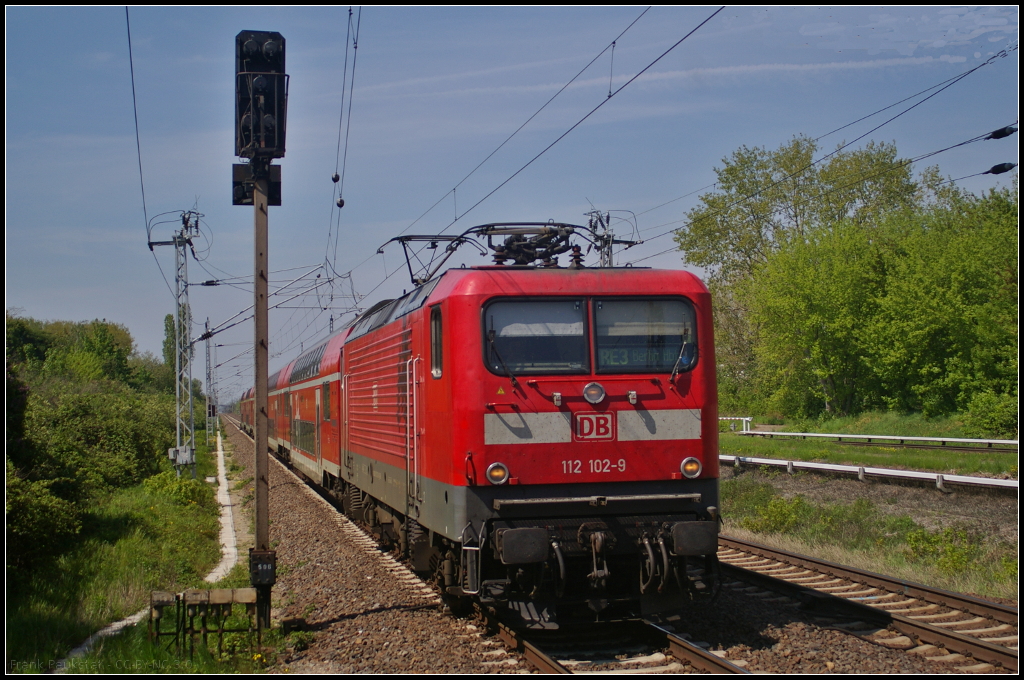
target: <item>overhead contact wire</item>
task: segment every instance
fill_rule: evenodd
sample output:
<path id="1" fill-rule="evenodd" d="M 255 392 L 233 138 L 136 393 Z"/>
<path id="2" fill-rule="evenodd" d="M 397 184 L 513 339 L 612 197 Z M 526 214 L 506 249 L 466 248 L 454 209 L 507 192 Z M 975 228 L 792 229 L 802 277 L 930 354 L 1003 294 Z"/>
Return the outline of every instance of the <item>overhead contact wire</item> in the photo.
<path id="1" fill-rule="evenodd" d="M 141 146 L 138 121 L 136 87 L 135 89 L 133 57 L 131 41 L 129 10 L 127 6 L 125 8 L 131 82 L 132 90 L 136 140 L 137 144 L 137 154 L 140 178 L 140 185 L 144 214 L 144 222 L 147 234 L 147 244 L 152 240 L 144 189 L 144 181 L 141 157 Z M 151 252 L 157 265 L 162 278 L 171 296 L 175 297 L 174 292 L 154 252 L 151 247 Z"/>
<path id="2" fill-rule="evenodd" d="M 616 95 L 631 84 L 691 36 L 724 9 L 723 5 L 704 20 L 683 37 L 612 93 L 561 135 L 552 142 L 518 170 L 473 205 L 458 217 L 456 221 L 472 211 L 542 156 L 608 102 Z M 442 233 L 454 225 L 454 221 L 440 233 Z"/>
<path id="3" fill-rule="evenodd" d="M 642 12 L 607 46 L 603 49 L 575 75 L 568 81 L 548 100 L 500 144 L 449 191 L 408 226 L 399 233 L 400 236 L 405 233 L 442 202 L 447 196 L 455 191 L 525 127 L 563 92 L 585 72 L 610 48 L 651 9 L 650 5 Z"/>
<path id="4" fill-rule="evenodd" d="M 607 46 L 600 52 L 522 124 L 499 145 L 450 190 L 443 195 L 432 205 L 397 235 L 401 236 L 406 233 L 421 220 L 439 205 L 513 138 L 579 77 L 619 39 L 648 12 L 651 7 L 647 7 Z M 364 298 L 370 295 L 388 280 L 396 272 L 386 273 L 383 280 L 367 293 L 359 297 Z M 345 275 L 351 276 L 352 272 L 372 259 L 374 255 L 370 255 L 349 270 Z M 455 217 L 452 224 L 459 219 L 456 207 Z"/>
<path id="5" fill-rule="evenodd" d="M 1007 56 L 1009 52 L 1016 51 L 1018 47 L 1017 45 L 994 55 L 983 63 L 975 67 L 925 89 L 859 118 L 838 128 L 814 138 L 815 142 L 874 116 L 878 114 L 944 85 L 949 86 L 969 75 L 982 67 L 994 62 L 995 59 Z M 640 213 L 642 215 L 696 193 L 715 186 L 717 182 L 707 186 L 666 202 Z M 836 150 L 838 151 L 853 143 L 890 122 L 900 116 L 896 116 L 849 143 Z M 808 166 L 794 173 L 795 174 L 802 172 L 812 166 Z M 910 110 L 910 107 L 902 113 L 905 113 Z M 645 230 L 649 230 L 656 227 L 652 227 Z M 919 104 L 927 100 L 922 100 Z M 784 178 L 782 181 L 789 178 Z"/>

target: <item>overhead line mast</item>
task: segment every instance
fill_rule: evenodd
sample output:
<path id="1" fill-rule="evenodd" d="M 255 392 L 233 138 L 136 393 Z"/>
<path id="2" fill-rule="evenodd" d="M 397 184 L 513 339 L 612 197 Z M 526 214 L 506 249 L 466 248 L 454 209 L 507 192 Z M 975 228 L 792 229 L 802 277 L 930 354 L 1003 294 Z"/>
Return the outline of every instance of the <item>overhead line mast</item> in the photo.
<path id="1" fill-rule="evenodd" d="M 186 211 L 181 214 L 182 227 L 169 241 L 148 241 L 151 252 L 155 246 L 173 246 L 175 250 L 175 317 L 174 321 L 175 337 L 176 446 L 168 451 L 168 456 L 171 460 L 179 477 L 185 468 L 191 468 L 192 479 L 196 477 L 194 430 L 194 407 L 192 391 L 192 369 L 193 346 L 191 339 L 191 312 L 188 298 L 187 247 L 192 248 L 192 237 L 198 235 L 200 212 Z"/>

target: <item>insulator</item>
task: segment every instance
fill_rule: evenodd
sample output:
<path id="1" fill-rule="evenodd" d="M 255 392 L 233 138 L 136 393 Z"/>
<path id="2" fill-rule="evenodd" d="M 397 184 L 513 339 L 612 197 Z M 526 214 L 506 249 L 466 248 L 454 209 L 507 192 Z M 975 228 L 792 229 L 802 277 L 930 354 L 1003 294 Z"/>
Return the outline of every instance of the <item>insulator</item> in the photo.
<path id="1" fill-rule="evenodd" d="M 996 130 L 989 134 L 985 139 L 1001 139 L 1009 136 L 1016 132 L 1017 128 L 1010 126 L 1006 126 L 1006 127 Z"/>
<path id="2" fill-rule="evenodd" d="M 1002 163 L 992 167 L 991 169 L 981 174 L 1001 174 L 1009 171 L 1018 166 L 1017 164 L 1011 163 Z"/>

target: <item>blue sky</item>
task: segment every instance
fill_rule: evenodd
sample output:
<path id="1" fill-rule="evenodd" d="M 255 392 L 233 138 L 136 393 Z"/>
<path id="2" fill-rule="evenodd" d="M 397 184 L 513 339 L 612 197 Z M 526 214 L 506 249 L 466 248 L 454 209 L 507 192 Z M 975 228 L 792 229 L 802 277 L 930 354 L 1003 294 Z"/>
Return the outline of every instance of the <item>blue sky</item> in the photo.
<path id="1" fill-rule="evenodd" d="M 205 215 L 190 280 L 252 276 L 252 209 L 232 206 L 234 36 L 243 29 L 279 31 L 286 39 L 290 84 L 287 155 L 282 161 L 284 205 L 270 212 L 270 266 L 280 284 L 312 271 L 293 291 L 318 283 L 320 294 L 297 297 L 271 312 L 271 371 L 326 334 L 333 314 L 336 326 L 350 318 L 354 290 L 363 308 L 410 287 L 398 246 L 376 255 L 377 247 L 400 233 L 455 233 L 479 223 L 520 220 L 584 223 L 590 207 L 634 212 L 644 239 L 664 233 L 681 220 L 727 155 L 742 145 L 776 148 L 799 133 L 815 137 L 977 66 L 1006 49 L 1011 51 L 869 136 L 876 141 L 895 142 L 903 158 L 924 154 L 1015 122 L 1018 116 L 1017 8 L 727 8 L 619 93 L 529 167 L 471 211 L 475 204 L 706 18 L 715 8 L 652 8 L 524 129 L 462 184 L 462 179 L 642 13 L 643 8 L 370 8 L 362 10 L 340 226 L 334 199 L 348 8 L 130 8 L 143 177 L 147 217 L 195 208 Z M 39 319 L 108 319 L 129 327 L 140 350 L 160 354 L 164 315 L 174 310 L 166 279 L 174 274 L 170 248 L 147 249 L 135 132 L 124 8 L 6 8 L 6 307 Z M 251 382 L 252 323 L 244 322 L 216 336 L 219 385 L 230 395 Z M 960 178 L 1018 158 L 1017 137 L 973 144 L 928 159 L 948 177 Z M 191 302 L 196 322 L 222 323 L 252 304 L 251 291 L 244 285 L 192 288 Z M 617 261 L 678 269 L 680 259 L 667 235 L 617 255 Z M 826 151 L 871 129 L 886 117 L 877 116 L 821 141 Z M 1016 172 L 965 179 L 960 186 L 976 192 L 1010 184 Z M 486 263 L 468 247 L 450 263 Z M 166 241 L 176 225 L 157 224 L 153 238 Z M 349 278 L 327 277 L 324 262 Z M 632 227 L 618 222 L 617 233 L 627 237 Z"/>

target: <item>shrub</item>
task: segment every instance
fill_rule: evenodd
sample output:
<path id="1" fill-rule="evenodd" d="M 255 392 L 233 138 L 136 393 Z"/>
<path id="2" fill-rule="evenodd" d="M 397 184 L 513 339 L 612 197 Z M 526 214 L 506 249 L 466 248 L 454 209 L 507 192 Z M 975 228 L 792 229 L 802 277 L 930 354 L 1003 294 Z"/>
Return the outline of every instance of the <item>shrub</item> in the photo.
<path id="1" fill-rule="evenodd" d="M 805 520 L 810 518 L 815 510 L 800 495 L 788 500 L 781 497 L 774 497 L 764 506 L 758 508 L 754 516 L 745 518 L 742 523 L 745 528 L 752 531 L 762 533 L 785 533 L 790 531 Z"/>
<path id="2" fill-rule="evenodd" d="M 948 527 L 939 532 L 932 533 L 923 529 L 912 531 L 907 535 L 908 550 L 914 556 L 935 558 L 937 567 L 943 575 L 951 576 L 963 573 L 971 569 L 975 561 L 981 554 L 980 544 L 971 538 L 965 530 Z"/>
<path id="3" fill-rule="evenodd" d="M 199 505 L 205 507 L 211 507 L 215 505 L 212 489 L 204 483 L 186 476 L 178 477 L 174 471 L 166 471 L 146 479 L 143 486 L 152 493 L 168 497 L 181 505 Z"/>
<path id="4" fill-rule="evenodd" d="M 17 581 L 30 575 L 32 570 L 51 557 L 64 551 L 72 537 L 79 533 L 81 526 L 79 512 L 74 504 L 56 496 L 51 492 L 49 483 L 45 481 L 33 481 L 22 478 L 8 458 L 6 462 L 6 493 L 7 563 L 8 575 Z"/>
<path id="5" fill-rule="evenodd" d="M 970 437 L 983 438 L 991 437 L 998 438 L 1016 439 L 1019 431 L 1018 394 L 996 394 L 990 390 L 976 394 L 971 400 L 966 411 L 963 415 L 965 434 Z"/>

